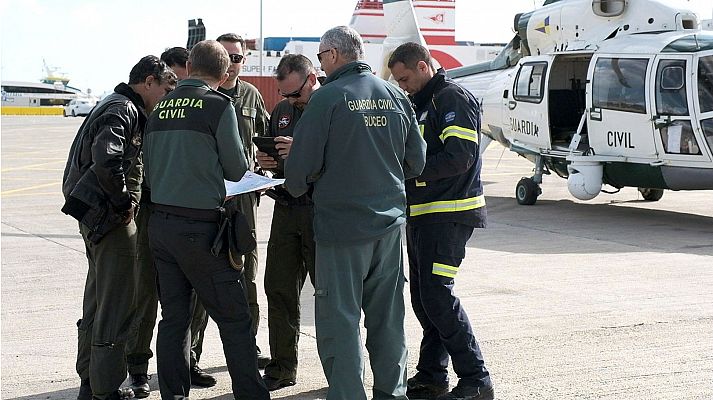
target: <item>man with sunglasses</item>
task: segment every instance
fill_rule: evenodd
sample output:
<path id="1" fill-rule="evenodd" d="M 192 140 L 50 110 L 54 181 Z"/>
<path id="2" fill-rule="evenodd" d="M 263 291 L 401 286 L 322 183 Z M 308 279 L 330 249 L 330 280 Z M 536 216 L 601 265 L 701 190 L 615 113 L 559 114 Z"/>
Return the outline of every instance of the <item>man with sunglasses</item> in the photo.
<path id="1" fill-rule="evenodd" d="M 294 132 L 294 139 L 285 167 L 286 187 L 293 196 L 301 196 L 313 188 L 315 253 L 315 321 L 318 351 L 329 386 L 326 399 L 367 400 L 363 379 L 364 360 L 361 352 L 360 323 L 362 311 L 367 332 L 366 344 L 374 377 L 373 399 L 405 399 L 407 351 L 404 328 L 404 281 L 401 228 L 405 221 L 406 199 L 404 180 L 419 176 L 425 163 L 425 143 L 420 135 L 414 112 L 408 99 L 397 87 L 375 76 L 369 65 L 363 62 L 364 52 L 362 39 L 354 29 L 344 26 L 329 29 L 320 39 L 320 67 L 328 74 L 324 86 L 313 95 Z"/>
<path id="2" fill-rule="evenodd" d="M 307 194 L 294 198 L 282 186 L 266 191 L 267 195 L 275 200 L 270 237 L 268 242 L 264 286 L 267 297 L 270 353 L 271 361 L 265 368 L 263 379 L 269 390 L 275 390 L 296 384 L 300 317 L 300 294 L 308 274 L 314 286 L 314 257 L 315 245 L 312 226 L 313 214 L 312 203 Z M 277 159 L 257 150 L 257 160 L 262 169 L 274 171 L 274 178 L 284 178 L 284 159 L 288 154 L 293 132 L 312 93 L 320 87 L 315 68 L 306 56 L 294 54 L 283 56 L 275 72 L 275 77 L 280 94 L 285 98 L 275 106 L 270 118 L 270 136 L 275 137 L 276 147 L 283 158 Z"/>
<path id="3" fill-rule="evenodd" d="M 266 110 L 263 98 L 255 86 L 238 78 L 243 66 L 246 48 L 244 39 L 239 35 L 232 33 L 225 33 L 216 39 L 228 52 L 231 61 L 227 72 L 229 77 L 217 90 L 231 98 L 235 109 L 245 155 L 248 161 L 250 171 L 255 170 L 255 150 L 251 138 L 255 136 L 266 136 L 269 122 L 269 115 Z M 198 365 L 202 351 L 202 346 L 204 335 L 208 320 L 208 316 L 202 304 L 198 302 L 195 308 L 191 329 L 192 336 L 191 357 L 191 374 L 193 385 L 208 387 L 215 385 L 216 381 L 214 377 L 204 372 Z M 257 247 L 253 252 L 246 254 L 243 261 L 244 282 L 252 321 L 253 336 L 257 334 L 260 315 L 255 280 L 257 273 Z M 254 192 L 236 196 L 232 201 L 238 202 L 240 212 L 245 216 L 254 234 L 256 225 L 256 208 L 258 200 L 258 194 Z M 258 366 L 263 369 L 269 361 L 269 357 L 262 355 L 258 346 Z"/>

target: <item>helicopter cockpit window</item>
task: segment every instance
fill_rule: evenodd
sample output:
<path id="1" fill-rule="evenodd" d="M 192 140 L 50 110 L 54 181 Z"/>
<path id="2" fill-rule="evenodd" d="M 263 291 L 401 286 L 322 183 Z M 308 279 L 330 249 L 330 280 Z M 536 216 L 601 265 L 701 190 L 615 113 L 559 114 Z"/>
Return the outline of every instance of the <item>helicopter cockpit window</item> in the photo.
<path id="1" fill-rule="evenodd" d="M 646 113 L 645 82 L 648 59 L 599 58 L 596 63 L 593 78 L 593 106 L 607 109 L 639 113 Z"/>
<path id="2" fill-rule="evenodd" d="M 542 100 L 542 96 L 544 84 L 544 80 L 547 63 L 529 63 L 522 65 L 517 77 L 514 90 L 514 98 L 520 101 L 533 102 L 538 103 Z"/>
<path id="3" fill-rule="evenodd" d="M 622 14 L 625 8 L 626 4 L 626 0 L 592 0 L 592 8 L 594 13 L 599 16 L 606 17 L 612 17 L 617 16 Z"/>
<path id="4" fill-rule="evenodd" d="M 689 115 L 685 77 L 686 60 L 660 60 L 656 77 L 657 86 L 656 95 L 656 107 L 658 115 L 674 115 L 678 116 Z"/>
<path id="5" fill-rule="evenodd" d="M 700 58 L 698 66 L 698 94 L 700 106 L 700 111 L 703 113 L 713 111 L 713 56 L 708 56 Z"/>

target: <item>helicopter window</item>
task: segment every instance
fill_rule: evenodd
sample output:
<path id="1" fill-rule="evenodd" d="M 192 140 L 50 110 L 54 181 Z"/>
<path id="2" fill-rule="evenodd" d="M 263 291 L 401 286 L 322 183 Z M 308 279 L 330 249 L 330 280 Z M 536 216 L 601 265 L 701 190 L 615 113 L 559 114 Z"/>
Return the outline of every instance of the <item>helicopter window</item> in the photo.
<path id="1" fill-rule="evenodd" d="M 593 78 L 593 106 L 608 109 L 646 114 L 645 84 L 648 59 L 599 58 L 596 63 Z"/>
<path id="2" fill-rule="evenodd" d="M 713 118 L 708 118 L 710 119 L 702 120 L 701 122 L 701 126 L 703 130 L 706 140 L 710 148 L 713 149 Z"/>
<path id="3" fill-rule="evenodd" d="M 698 66 L 698 93 L 701 112 L 708 112 L 713 111 L 713 55 L 700 58 Z"/>
<path id="4" fill-rule="evenodd" d="M 592 0 L 592 8 L 594 13 L 599 16 L 606 17 L 610 17 L 617 16 L 622 14 L 625 8 L 626 3 L 625 0 Z"/>
<path id="5" fill-rule="evenodd" d="M 661 115 L 676 115 L 680 116 L 689 114 L 687 100 L 687 94 L 685 82 L 685 78 L 686 60 L 660 60 L 656 77 L 657 81 L 656 101 L 657 109 L 657 113 Z"/>
<path id="6" fill-rule="evenodd" d="M 671 154 L 685 154 L 700 155 L 701 151 L 693 132 L 692 126 L 690 120 L 676 120 L 671 122 L 671 124 L 660 129 L 660 133 L 665 152 Z"/>
<path id="7" fill-rule="evenodd" d="M 683 62 L 684 66 L 667 66 L 662 69 L 661 77 L 660 82 L 660 86 L 662 90 L 679 90 L 684 88 L 685 80 L 684 78 L 685 62 Z"/>
<path id="8" fill-rule="evenodd" d="M 514 97 L 516 100 L 539 103 L 542 99 L 542 94 L 547 63 L 529 63 L 523 65 L 518 73 L 516 80 L 514 91 Z"/>

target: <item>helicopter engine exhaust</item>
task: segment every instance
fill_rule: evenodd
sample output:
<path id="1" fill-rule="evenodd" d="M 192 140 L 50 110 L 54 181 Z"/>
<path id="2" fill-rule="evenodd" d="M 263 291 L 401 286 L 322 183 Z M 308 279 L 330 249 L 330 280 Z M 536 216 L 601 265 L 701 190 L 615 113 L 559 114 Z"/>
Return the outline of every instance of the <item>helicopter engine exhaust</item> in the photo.
<path id="1" fill-rule="evenodd" d="M 600 162 L 588 161 L 573 161 L 568 167 L 569 176 L 568 179 L 568 188 L 570 193 L 576 198 L 582 200 L 590 200 L 596 197 L 600 192 L 602 187 L 603 171 L 603 166 Z"/>

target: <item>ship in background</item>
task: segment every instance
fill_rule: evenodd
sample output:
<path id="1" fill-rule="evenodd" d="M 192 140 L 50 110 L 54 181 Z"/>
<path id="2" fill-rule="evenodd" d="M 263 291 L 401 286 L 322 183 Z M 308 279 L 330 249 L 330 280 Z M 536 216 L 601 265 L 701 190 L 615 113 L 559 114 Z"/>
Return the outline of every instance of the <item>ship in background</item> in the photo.
<path id="1" fill-rule="evenodd" d="M 70 78 L 55 67 L 51 67 L 43 60 L 44 75 L 39 82 L 15 81 L 2 81 L 0 90 L 1 96 L 1 111 L 3 115 L 63 115 L 63 106 L 69 104 L 71 100 L 79 98 L 93 98 L 90 91 L 84 93 L 79 89 L 69 85 Z"/>
<path id="2" fill-rule="evenodd" d="M 423 41 L 429 49 L 434 59 L 445 69 L 449 69 L 490 60 L 496 57 L 505 44 L 497 43 L 478 44 L 470 41 L 455 41 L 455 28 L 456 0 L 410 0 Z M 319 37 L 266 37 L 261 43 L 260 39 L 246 39 L 247 55 L 240 78 L 255 85 L 263 95 L 268 111 L 281 100 L 273 76 L 275 69 L 284 54 L 302 54 L 309 58 L 316 67 L 320 66 L 316 56 L 319 45 Z M 395 22 L 391 16 L 385 16 L 383 0 L 358 0 L 350 21 L 348 25 L 361 34 L 364 41 L 365 61 L 373 67 L 374 73 L 383 77 L 385 42 L 389 37 L 399 31 L 401 21 Z M 202 20 L 189 20 L 188 41 L 188 48 L 205 38 L 205 26 Z"/>

